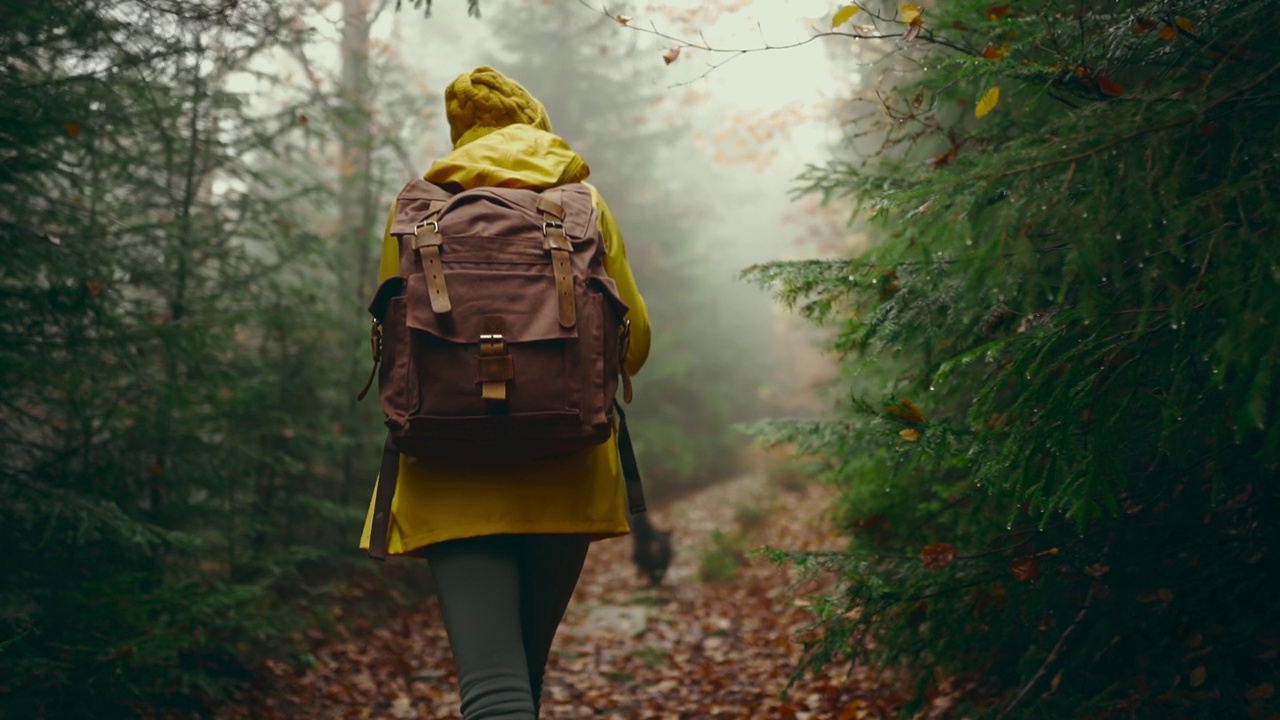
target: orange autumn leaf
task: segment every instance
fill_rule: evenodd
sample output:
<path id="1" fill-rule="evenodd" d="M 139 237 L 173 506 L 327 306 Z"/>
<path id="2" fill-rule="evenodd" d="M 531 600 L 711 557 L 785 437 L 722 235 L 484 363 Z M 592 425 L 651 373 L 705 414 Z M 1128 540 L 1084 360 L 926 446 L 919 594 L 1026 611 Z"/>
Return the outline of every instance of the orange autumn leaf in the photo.
<path id="1" fill-rule="evenodd" d="M 96 280 L 89 279 L 84 284 L 86 289 L 91 296 L 95 297 L 101 294 L 103 287 L 102 283 Z"/>
<path id="2" fill-rule="evenodd" d="M 917 424 L 922 424 L 926 422 L 925 417 L 922 412 L 914 403 L 907 399 L 900 399 L 901 406 L 906 409 L 908 421 Z"/>
<path id="3" fill-rule="evenodd" d="M 1016 579 L 1021 582 L 1035 583 L 1039 579 L 1038 562 L 1035 556 L 1015 558 L 1010 562 L 1010 568 L 1011 572 Z"/>
<path id="4" fill-rule="evenodd" d="M 1119 96 L 1123 95 L 1123 89 L 1121 85 L 1106 75 L 1100 74 L 1094 78 L 1100 91 L 1107 95 L 1114 96 Z"/>
<path id="5" fill-rule="evenodd" d="M 66 135 L 72 138 L 78 137 L 82 131 L 82 126 L 77 122 L 73 121 L 69 121 L 63 124 L 63 130 Z"/>
<path id="6" fill-rule="evenodd" d="M 947 567 L 957 558 L 957 551 L 954 545 L 944 542 L 929 543 L 921 550 L 920 558 L 925 567 L 934 570 L 939 570 Z"/>
<path id="7" fill-rule="evenodd" d="M 631 20 L 629 16 L 624 15 L 620 15 L 616 17 L 617 22 L 622 25 L 628 25 Z"/>
<path id="8" fill-rule="evenodd" d="M 992 21 L 996 21 L 1001 19 L 1009 14 L 1010 9 L 1008 5 L 999 5 L 993 6 L 988 10 L 988 19 Z"/>
<path id="9" fill-rule="evenodd" d="M 1133 33 L 1135 35 L 1143 35 L 1157 28 L 1156 22 L 1144 18 L 1139 18 L 1134 22 Z"/>
<path id="10" fill-rule="evenodd" d="M 1175 18 L 1174 22 L 1176 26 L 1184 31 L 1189 33 L 1193 31 L 1195 26 L 1193 22 L 1187 18 L 1179 16 Z"/>
<path id="11" fill-rule="evenodd" d="M 899 433 L 900 437 L 907 442 L 916 442 L 920 439 L 921 435 L 919 430 L 912 428 L 904 428 Z"/>
<path id="12" fill-rule="evenodd" d="M 679 56 L 681 51 L 679 47 L 671 47 L 662 56 L 666 65 L 672 64 Z"/>
<path id="13" fill-rule="evenodd" d="M 890 415 L 896 419 L 908 424 L 925 424 L 927 421 L 921 410 L 912 401 L 905 399 L 900 399 L 898 405 L 886 405 L 884 409 L 886 413 Z"/>
<path id="14" fill-rule="evenodd" d="M 917 16 L 911 21 L 908 29 L 903 37 L 904 42 L 909 42 L 915 39 L 920 33 L 923 27 L 923 16 Z"/>
<path id="15" fill-rule="evenodd" d="M 1246 693 L 1246 697 L 1250 702 L 1257 703 L 1269 699 L 1274 696 L 1275 692 L 1274 684 L 1269 683 L 1263 683 L 1249 689 Z"/>
<path id="16" fill-rule="evenodd" d="M 1167 25 L 1162 25 L 1157 34 L 1158 37 L 1169 42 L 1177 38 L 1177 32 L 1173 26 Z"/>
<path id="17" fill-rule="evenodd" d="M 899 7 L 901 22 L 912 24 L 918 19 L 922 19 L 922 11 L 918 6 L 911 4 L 904 4 Z"/>
<path id="18" fill-rule="evenodd" d="M 988 44 L 981 53 L 983 58 L 994 60 L 1002 58 L 1009 52 L 1010 46 L 1005 44 L 998 48 L 992 45 Z"/>

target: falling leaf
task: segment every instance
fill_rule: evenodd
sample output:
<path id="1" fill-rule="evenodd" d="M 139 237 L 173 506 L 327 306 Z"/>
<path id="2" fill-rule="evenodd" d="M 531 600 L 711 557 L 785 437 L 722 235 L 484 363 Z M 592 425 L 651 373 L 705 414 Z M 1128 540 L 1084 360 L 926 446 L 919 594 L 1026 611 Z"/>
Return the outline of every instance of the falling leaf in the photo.
<path id="1" fill-rule="evenodd" d="M 840 8 L 835 14 L 832 20 L 831 28 L 834 29 L 848 21 L 859 12 L 860 8 L 855 5 L 847 5 Z"/>
<path id="2" fill-rule="evenodd" d="M 291 439 L 296 436 L 296 432 L 291 428 L 285 427 L 280 430 L 280 436 L 286 439 Z"/>
<path id="3" fill-rule="evenodd" d="M 631 20 L 630 16 L 623 15 L 619 15 L 616 19 L 619 24 L 624 25 L 628 25 Z"/>
<path id="4" fill-rule="evenodd" d="M 91 296 L 95 297 L 101 294 L 103 287 L 102 283 L 96 280 L 89 279 L 85 281 L 84 285 Z"/>
<path id="5" fill-rule="evenodd" d="M 1184 31 L 1189 33 L 1193 31 L 1195 26 L 1193 22 L 1189 19 L 1184 17 L 1176 17 L 1174 21 L 1175 25 Z"/>
<path id="6" fill-rule="evenodd" d="M 303 127 L 309 127 L 309 116 L 303 113 L 299 113 L 297 120 L 298 124 Z"/>
<path id="7" fill-rule="evenodd" d="M 62 243 L 61 237 L 49 232 L 41 233 L 41 237 L 56 246 L 60 246 Z"/>
<path id="8" fill-rule="evenodd" d="M 923 15 L 919 15 L 910 21 L 909 27 L 903 38 L 904 42 L 909 42 L 915 39 L 920 33 L 923 27 Z"/>
<path id="9" fill-rule="evenodd" d="M 153 463 L 147 467 L 147 474 L 151 477 L 160 477 L 163 473 L 163 469 L 161 465 L 157 463 Z"/>
<path id="10" fill-rule="evenodd" d="M 908 4 L 904 4 L 899 7 L 900 13 L 900 21 L 906 23 L 913 23 L 918 19 L 922 18 L 922 11 L 916 5 Z"/>
<path id="11" fill-rule="evenodd" d="M 999 5 L 993 6 L 988 10 L 988 19 L 992 21 L 997 21 L 1005 17 L 1009 13 L 1010 9 L 1008 5 Z"/>
<path id="12" fill-rule="evenodd" d="M 1272 683 L 1264 683 L 1249 689 L 1246 693 L 1246 698 L 1251 702 L 1255 703 L 1269 699 L 1274 696 L 1275 691 Z"/>
<path id="13" fill-rule="evenodd" d="M 1010 565 L 1011 572 L 1015 579 L 1021 582 L 1035 583 L 1039 579 L 1038 562 L 1035 556 L 1029 556 L 1012 559 Z"/>
<path id="14" fill-rule="evenodd" d="M 679 57 L 681 50 L 679 47 L 670 47 L 663 55 L 664 64 L 670 65 Z"/>
<path id="15" fill-rule="evenodd" d="M 64 133 L 68 136 L 72 138 L 78 137 L 82 131 L 81 125 L 77 122 L 73 121 L 67 121 L 63 126 Z"/>
<path id="16" fill-rule="evenodd" d="M 1060 685 L 1063 675 L 1063 671 L 1059 670 L 1055 675 L 1051 682 L 1050 687 L 1050 692 L 1056 692 Z"/>
<path id="17" fill-rule="evenodd" d="M 1194 688 L 1198 687 L 1205 682 L 1207 675 L 1207 669 L 1204 664 L 1199 664 L 1190 672 L 1190 686 Z"/>
<path id="18" fill-rule="evenodd" d="M 944 569 L 954 561 L 957 555 L 957 551 L 953 544 L 942 542 L 936 542 L 925 545 L 920 554 L 920 558 L 925 567 L 934 570 Z"/>
<path id="19" fill-rule="evenodd" d="M 1123 87 L 1107 76 L 1099 73 L 1095 78 L 1098 87 L 1104 94 L 1112 96 L 1121 96 L 1123 93 Z"/>
<path id="20" fill-rule="evenodd" d="M 982 52 L 982 57 L 992 60 L 1000 59 L 1008 53 L 1010 46 L 1005 44 L 998 48 L 992 45 L 988 44 Z"/>
<path id="21" fill-rule="evenodd" d="M 979 100 L 975 108 L 975 117 L 980 119 L 986 116 L 995 108 L 999 101 L 1000 90 L 998 86 L 994 86 L 985 92 Z"/>
<path id="22" fill-rule="evenodd" d="M 1158 37 L 1169 42 L 1177 38 L 1177 32 L 1173 26 L 1167 25 L 1162 25 L 1157 34 Z"/>
<path id="23" fill-rule="evenodd" d="M 904 428 L 899 433 L 900 437 L 907 442 L 916 442 L 920 439 L 921 435 L 919 430 L 912 428 Z"/>

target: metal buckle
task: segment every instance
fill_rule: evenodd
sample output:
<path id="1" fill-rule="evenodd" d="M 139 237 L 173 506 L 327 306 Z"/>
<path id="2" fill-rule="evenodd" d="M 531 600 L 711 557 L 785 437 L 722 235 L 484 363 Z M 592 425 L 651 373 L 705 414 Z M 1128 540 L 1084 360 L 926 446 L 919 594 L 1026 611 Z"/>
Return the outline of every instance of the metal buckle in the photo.
<path id="1" fill-rule="evenodd" d="M 549 228 L 555 228 L 561 230 L 563 235 L 563 230 L 564 226 L 562 222 L 556 221 L 545 221 L 543 224 L 543 235 L 546 236 Z"/>
<path id="2" fill-rule="evenodd" d="M 428 219 L 418 222 L 413 229 L 413 233 L 415 237 L 419 235 L 420 230 L 428 226 L 432 226 L 432 231 L 438 234 L 439 232 L 439 226 L 437 220 Z"/>
<path id="3" fill-rule="evenodd" d="M 491 344 L 496 345 L 499 353 L 505 352 L 506 347 L 505 342 L 505 337 L 501 334 L 480 334 L 480 341 L 483 353 L 484 345 Z"/>
<path id="4" fill-rule="evenodd" d="M 381 357 L 383 344 L 383 335 L 381 323 L 376 319 L 371 322 L 370 337 L 372 349 L 372 358 L 375 363 L 379 361 Z"/>

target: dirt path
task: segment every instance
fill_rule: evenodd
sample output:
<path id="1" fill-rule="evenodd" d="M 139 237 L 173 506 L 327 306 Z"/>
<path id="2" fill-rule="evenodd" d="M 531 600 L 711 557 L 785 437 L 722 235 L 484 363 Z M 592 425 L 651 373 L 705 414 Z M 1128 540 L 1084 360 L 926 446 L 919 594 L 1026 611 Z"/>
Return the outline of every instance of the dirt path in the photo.
<path id="1" fill-rule="evenodd" d="M 657 526 L 675 528 L 676 556 L 663 589 L 649 590 L 637 579 L 627 538 L 595 544 L 549 662 L 542 717 L 550 719 L 603 718 L 614 720 L 713 720 L 733 718 L 782 718 L 848 720 L 878 718 L 891 696 L 859 669 L 833 668 L 827 676 L 802 681 L 785 701 L 778 697 L 797 658 L 796 635 L 810 619 L 805 600 L 789 592 L 789 575 L 762 559 L 743 559 L 737 551 L 767 545 L 783 548 L 832 549 L 842 546 L 818 519 L 829 503 L 830 492 L 817 486 L 789 492 L 770 487 L 759 476 L 748 476 L 689 497 L 664 511 L 651 513 Z M 455 679 L 437 604 L 432 599 L 392 627 L 368 628 L 366 635 L 344 639 L 317 652 L 312 668 L 300 675 L 289 667 L 274 667 L 278 683 L 258 707 L 234 709 L 223 715 L 224 720 L 277 720 L 347 718 L 449 719 L 459 717 Z M 707 566 L 723 579 L 704 582 L 700 570 L 704 557 L 714 561 Z"/>

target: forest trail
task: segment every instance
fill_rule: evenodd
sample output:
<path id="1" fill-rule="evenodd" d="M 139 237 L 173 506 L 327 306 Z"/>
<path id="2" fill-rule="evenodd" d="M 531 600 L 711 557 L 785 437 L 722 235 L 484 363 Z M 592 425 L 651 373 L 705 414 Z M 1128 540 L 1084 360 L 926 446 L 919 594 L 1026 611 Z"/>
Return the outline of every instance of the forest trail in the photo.
<path id="1" fill-rule="evenodd" d="M 901 699 L 862 668 L 834 667 L 818 678 L 805 678 L 784 701 L 779 697 L 798 658 L 797 636 L 811 619 L 803 593 L 795 593 L 790 573 L 763 559 L 739 554 L 765 545 L 787 549 L 838 549 L 844 544 L 819 521 L 834 495 L 829 488 L 811 485 L 786 490 L 767 484 L 761 475 L 748 475 L 687 497 L 667 508 L 651 512 L 656 526 L 674 529 L 675 557 L 663 587 L 653 590 L 639 580 L 630 559 L 631 541 L 625 538 L 596 543 L 589 554 L 583 576 L 554 645 L 547 673 L 542 717 L 550 719 L 604 718 L 612 720 L 714 720 L 734 718 L 795 718 L 799 720 L 858 720 L 879 718 Z M 459 717 L 455 677 L 437 602 L 431 599 L 394 623 L 340 639 L 316 652 L 313 667 L 303 672 L 278 664 L 255 705 L 226 709 L 222 720 L 266 720 L 379 718 L 435 720 Z M 702 578 L 703 555 L 716 559 L 721 578 L 713 582 Z"/>

